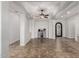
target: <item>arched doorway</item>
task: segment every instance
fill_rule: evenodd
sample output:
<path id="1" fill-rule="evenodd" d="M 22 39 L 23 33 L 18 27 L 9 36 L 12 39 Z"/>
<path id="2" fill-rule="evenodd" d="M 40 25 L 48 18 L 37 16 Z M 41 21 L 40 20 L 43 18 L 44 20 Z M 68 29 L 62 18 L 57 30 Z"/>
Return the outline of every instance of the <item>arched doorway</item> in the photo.
<path id="1" fill-rule="evenodd" d="M 62 37 L 62 23 L 58 22 L 55 24 L 55 37 Z"/>

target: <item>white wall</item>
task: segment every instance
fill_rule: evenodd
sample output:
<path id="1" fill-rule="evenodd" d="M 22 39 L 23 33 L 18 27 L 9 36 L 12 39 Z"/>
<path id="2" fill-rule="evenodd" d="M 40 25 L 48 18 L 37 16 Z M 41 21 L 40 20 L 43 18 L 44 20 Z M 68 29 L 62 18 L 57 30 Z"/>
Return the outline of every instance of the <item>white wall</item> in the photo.
<path id="1" fill-rule="evenodd" d="M 1 13 L 2 17 L 1 15 L 2 19 L 2 31 L 1 32 L 2 36 L 1 40 L 2 38 L 1 43 L 2 43 L 1 46 L 2 44 L 1 49 L 2 49 L 1 53 L 1 57 L 8 57 L 8 52 L 9 40 L 9 26 L 8 28 L 9 24 L 9 21 L 8 16 L 9 18 L 8 13 L 9 13 L 8 10 L 8 2 L 2 2 L 2 15 Z"/>
<path id="2" fill-rule="evenodd" d="M 19 21 L 18 17 L 15 13 L 11 12 L 10 7 L 9 8 L 10 4 L 9 6 L 10 2 L 2 2 L 2 48 L 0 49 L 2 49 L 1 53 L 1 57 L 9 57 L 9 50 L 8 52 L 9 48 L 9 44 L 13 43 L 15 41 L 19 40 Z"/>
<path id="3" fill-rule="evenodd" d="M 49 38 L 55 39 L 55 24 L 58 22 L 62 23 L 62 34 L 64 38 L 65 34 L 65 21 L 63 20 L 49 20 Z"/>
<path id="4" fill-rule="evenodd" d="M 24 46 L 25 44 L 25 19 L 26 21 L 25 16 L 24 14 L 20 14 L 20 20 L 19 18 L 20 22 L 20 46 Z"/>
<path id="5" fill-rule="evenodd" d="M 42 20 L 30 20 L 30 25 L 29 23 L 30 29 L 29 27 L 30 31 L 31 38 L 37 38 L 38 36 L 37 37 L 38 33 L 38 29 L 43 29 L 44 28 L 48 29 L 48 21 Z M 46 37 L 48 37 L 48 31 L 47 29 L 47 33 Z"/>
<path id="6" fill-rule="evenodd" d="M 54 27 L 54 21 L 53 20 L 49 20 L 49 26 L 48 24 L 49 28 L 48 26 L 49 30 L 49 33 L 48 31 L 49 37 L 49 38 L 54 39 L 54 35 L 52 34 L 55 34 L 54 29 L 53 25 Z"/>
<path id="7" fill-rule="evenodd" d="M 77 37 L 78 35 L 79 37 L 79 13 L 75 18 L 74 22 L 75 22 L 76 29 L 75 29 Z"/>
<path id="8" fill-rule="evenodd" d="M 8 13 L 9 17 L 9 43 L 11 44 L 19 40 L 20 40 L 20 18 L 23 18 L 19 16 L 23 13 L 24 13 L 23 7 L 22 9 L 16 2 L 9 2 L 9 7 L 8 5 L 9 9 L 8 7 L 9 15 Z"/>
<path id="9" fill-rule="evenodd" d="M 9 43 L 11 44 L 19 40 L 20 40 L 20 34 L 19 36 L 20 32 L 19 34 L 20 30 L 19 31 L 20 27 L 20 23 L 19 16 L 15 13 L 9 12 L 9 20 L 10 18 L 9 25 L 9 40 L 10 38 Z"/>
<path id="10" fill-rule="evenodd" d="M 33 38 L 34 38 L 34 20 L 30 20 L 30 37 Z"/>
<path id="11" fill-rule="evenodd" d="M 38 33 L 38 29 L 42 29 L 46 28 L 46 38 L 53 38 L 54 36 L 53 33 L 54 35 L 53 30 L 53 20 L 43 19 L 39 19 L 41 20 L 30 20 L 30 28 L 31 38 L 37 38 Z M 55 39 L 56 38 L 54 38 L 54 39 Z"/>
<path id="12" fill-rule="evenodd" d="M 19 40 L 20 40 L 20 45 L 23 46 L 30 40 L 29 37 L 29 24 L 28 26 L 29 22 L 28 20 L 29 20 L 27 16 L 29 15 L 27 14 L 26 16 L 26 12 L 25 9 L 18 4 L 19 3 L 14 2 L 10 2 L 9 6 L 10 16 L 9 17 L 10 21 L 9 21 L 11 25 L 9 26 L 10 28 L 10 33 L 9 31 L 10 35 L 10 43 L 13 43 Z"/>
<path id="13" fill-rule="evenodd" d="M 26 17 L 25 14 L 21 14 L 20 17 L 20 45 L 23 46 L 29 42 L 30 41 L 30 37 L 29 26 L 29 21 Z"/>
<path id="14" fill-rule="evenodd" d="M 34 25 L 35 23 L 34 27 L 34 31 L 35 35 L 34 33 L 36 39 L 38 36 L 37 37 L 38 33 L 38 29 L 42 29 L 46 28 L 46 38 L 50 37 L 49 36 L 48 32 L 49 28 L 48 29 L 49 25 L 49 21 L 47 20 L 35 20 L 35 21 Z"/>
<path id="15" fill-rule="evenodd" d="M 65 37 L 65 24 L 66 26 L 65 20 L 59 20 L 59 19 L 55 21 L 55 24 L 58 22 L 62 23 L 62 37 Z"/>
<path id="16" fill-rule="evenodd" d="M 25 44 L 27 44 L 30 40 L 31 39 L 30 34 L 30 28 L 29 30 L 30 24 L 30 20 L 25 17 L 26 18 L 25 23 Z"/>
<path id="17" fill-rule="evenodd" d="M 65 35 L 65 21 L 64 20 L 60 20 L 48 19 L 43 19 L 39 20 L 30 20 L 30 26 L 31 38 L 37 38 L 37 33 L 39 28 L 40 29 L 46 28 L 47 30 L 47 38 L 55 39 L 55 25 L 57 22 L 61 22 L 63 26 L 62 31 L 63 29 L 63 38 Z"/>
<path id="18" fill-rule="evenodd" d="M 62 19 L 62 20 L 60 20 L 58 19 L 58 20 L 53 20 L 53 19 L 51 20 L 49 19 L 49 20 L 47 24 L 44 24 L 44 22 L 41 22 L 41 20 L 40 21 L 37 21 L 37 23 L 36 24 L 34 23 L 36 21 L 32 20 L 32 22 L 30 22 L 31 23 L 31 26 L 30 27 L 31 29 L 30 29 L 30 32 L 31 32 L 32 36 L 31 38 L 35 38 L 35 36 L 38 34 L 35 34 L 37 32 L 36 29 L 45 26 L 45 25 L 49 27 L 47 27 L 49 31 L 48 34 L 49 34 L 49 38 L 55 39 L 55 25 L 57 22 L 61 22 L 62 23 L 62 27 L 64 27 L 62 28 L 63 31 L 62 33 L 63 34 L 63 37 L 68 37 L 68 38 L 75 38 L 75 34 L 76 36 L 79 36 L 79 15 L 77 15 L 67 19 Z M 34 31 L 36 31 L 35 33 Z M 39 24 L 39 23 L 41 23 Z M 37 26 L 35 27 L 35 26 Z M 36 28 L 36 27 L 38 27 Z M 43 20 L 44 21 L 44 20 Z M 43 23 L 43 24 L 42 24 Z M 40 26 L 39 25 L 40 25 Z"/>
<path id="19" fill-rule="evenodd" d="M 0 2 L 0 58 L 1 56 L 1 0 Z"/>
<path id="20" fill-rule="evenodd" d="M 75 36 L 79 36 L 79 15 L 75 15 L 77 16 L 74 16 L 70 18 L 66 19 L 66 27 L 65 25 L 66 29 L 66 37 L 71 38 L 75 38 Z"/>
<path id="21" fill-rule="evenodd" d="M 20 19 L 22 20 L 24 20 L 24 25 L 22 25 L 27 27 L 24 27 L 24 33 L 23 34 L 25 38 L 24 39 L 21 39 L 22 41 L 24 40 L 24 44 L 26 44 L 30 39 L 29 39 L 29 29 L 28 29 L 29 25 L 28 25 L 28 21 L 25 21 L 25 20 L 28 20 L 28 19 L 26 19 L 26 16 L 25 15 L 27 15 L 25 14 L 26 12 L 22 12 L 23 10 L 22 10 L 23 8 L 21 8 L 19 5 L 16 4 L 16 3 L 13 3 L 13 2 L 2 2 L 2 32 L 1 33 L 2 33 L 2 41 L 1 42 L 2 42 L 2 46 L 1 46 L 2 51 L 1 51 L 1 57 L 10 57 L 8 56 L 9 55 L 9 43 L 12 43 L 20 39 L 20 31 L 21 30 L 19 26 L 20 26 Z M 22 18 L 20 18 L 20 15 Z M 22 37 L 22 34 L 21 37 Z M 21 27 L 23 27 L 21 26 Z M 27 33 L 25 34 L 25 33 Z M 26 35 L 26 34 L 28 34 Z"/>
<path id="22" fill-rule="evenodd" d="M 52 38 L 55 39 L 55 25 L 56 21 L 54 20 L 53 19 L 52 26 Z M 50 32 L 51 32 L 51 31 L 50 30 Z"/>

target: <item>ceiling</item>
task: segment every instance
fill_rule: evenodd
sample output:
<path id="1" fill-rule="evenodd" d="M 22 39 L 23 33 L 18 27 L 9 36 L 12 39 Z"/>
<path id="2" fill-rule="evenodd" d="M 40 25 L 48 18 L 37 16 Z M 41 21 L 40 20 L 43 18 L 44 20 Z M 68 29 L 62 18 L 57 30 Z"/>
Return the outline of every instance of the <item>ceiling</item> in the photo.
<path id="1" fill-rule="evenodd" d="M 62 19 L 63 17 L 63 19 L 66 18 L 70 17 L 71 16 L 79 14 L 79 2 L 77 1 L 50 1 L 52 2 L 48 1 L 50 2 L 46 1 L 48 2 L 44 1 L 23 1 L 19 2 L 26 10 L 30 15 L 32 17 L 36 16 L 40 14 L 40 10 L 43 9 L 45 9 L 45 13 L 49 14 L 49 18 L 54 19 Z"/>

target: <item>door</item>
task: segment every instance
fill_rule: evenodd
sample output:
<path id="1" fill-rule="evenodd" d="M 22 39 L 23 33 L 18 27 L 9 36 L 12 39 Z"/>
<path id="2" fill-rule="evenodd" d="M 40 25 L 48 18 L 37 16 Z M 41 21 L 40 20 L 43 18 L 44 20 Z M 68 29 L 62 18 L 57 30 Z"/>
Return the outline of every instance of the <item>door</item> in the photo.
<path id="1" fill-rule="evenodd" d="M 62 23 L 58 22 L 55 24 L 55 36 L 58 37 L 62 37 Z"/>

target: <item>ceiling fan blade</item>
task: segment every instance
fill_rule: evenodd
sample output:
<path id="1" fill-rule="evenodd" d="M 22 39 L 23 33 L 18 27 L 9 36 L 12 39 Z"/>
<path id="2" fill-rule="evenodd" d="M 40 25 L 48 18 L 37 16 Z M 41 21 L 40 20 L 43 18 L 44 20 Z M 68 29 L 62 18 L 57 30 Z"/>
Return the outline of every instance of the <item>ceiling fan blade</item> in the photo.
<path id="1" fill-rule="evenodd" d="M 44 18 L 48 18 L 48 16 L 44 16 Z"/>
<path id="2" fill-rule="evenodd" d="M 48 14 L 44 16 L 50 16 Z"/>

